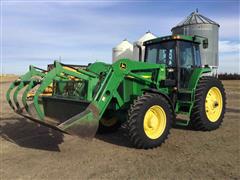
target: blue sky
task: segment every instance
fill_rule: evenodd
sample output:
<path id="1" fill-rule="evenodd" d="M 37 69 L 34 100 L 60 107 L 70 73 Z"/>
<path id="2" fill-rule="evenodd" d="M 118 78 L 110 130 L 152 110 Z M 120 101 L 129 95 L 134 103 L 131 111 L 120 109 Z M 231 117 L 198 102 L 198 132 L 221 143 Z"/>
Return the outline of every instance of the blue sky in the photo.
<path id="1" fill-rule="evenodd" d="M 215 21 L 220 24 L 219 53 L 220 72 L 239 72 L 240 65 L 239 54 L 240 47 L 239 32 L 239 1 L 233 1 L 229 0 L 223 1 L 219 0 L 187 1 L 92 1 L 15 1 L 7 0 L 9 1 L 2 1 L 1 7 L 2 23 L 2 69 L 3 73 L 9 73 L 22 74 L 28 70 L 28 65 L 32 64 L 44 68 L 55 59 L 57 59 L 61 56 L 62 62 L 76 64 L 86 64 L 97 60 L 110 63 L 112 56 L 112 48 L 126 38 L 132 42 L 136 40 L 149 30 L 158 36 L 162 36 L 171 34 L 170 29 L 177 24 L 198 7 L 199 13 Z"/>

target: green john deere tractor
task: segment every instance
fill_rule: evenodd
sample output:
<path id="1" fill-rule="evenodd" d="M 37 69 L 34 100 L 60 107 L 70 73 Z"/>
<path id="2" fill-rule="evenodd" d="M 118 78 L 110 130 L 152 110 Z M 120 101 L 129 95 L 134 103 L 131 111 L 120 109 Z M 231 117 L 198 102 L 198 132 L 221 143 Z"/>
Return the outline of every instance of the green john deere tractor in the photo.
<path id="1" fill-rule="evenodd" d="M 126 123 L 130 140 L 135 147 L 147 149 L 159 146 L 165 141 L 169 134 L 171 127 L 175 124 L 183 126 L 191 125 L 194 129 L 208 131 L 216 129 L 220 126 L 223 120 L 225 111 L 226 97 L 224 88 L 222 84 L 217 78 L 208 75 L 212 71 L 208 66 L 202 67 L 199 46 L 207 47 L 207 39 L 196 36 L 173 35 L 154 39 L 145 42 L 145 59 L 143 63 L 128 59 L 122 59 L 112 64 L 108 64 L 101 62 L 96 62 L 85 67 L 76 65 L 68 65 L 55 61 L 47 71 L 31 66 L 29 71 L 11 84 L 6 96 L 10 105 L 15 112 L 31 120 L 45 125 L 61 131 L 67 133 L 84 137 L 93 137 L 97 131 L 101 133 L 113 131 L 120 127 L 122 123 Z M 26 96 L 35 88 L 34 96 L 29 100 Z M 175 117 L 178 115 L 184 115 L 189 118 L 179 120 Z M 44 91 L 51 86 L 51 94 L 45 94 Z"/>

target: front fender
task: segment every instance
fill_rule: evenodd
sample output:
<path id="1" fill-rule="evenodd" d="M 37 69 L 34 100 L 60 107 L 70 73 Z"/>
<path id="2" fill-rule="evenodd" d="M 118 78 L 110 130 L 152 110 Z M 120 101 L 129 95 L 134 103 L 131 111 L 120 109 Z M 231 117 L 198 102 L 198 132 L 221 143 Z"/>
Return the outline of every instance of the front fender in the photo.
<path id="1" fill-rule="evenodd" d="M 173 102 L 172 101 L 169 96 L 157 90 L 157 89 L 150 88 L 148 89 L 144 89 L 144 92 L 146 92 L 158 94 L 163 96 L 169 103 L 172 109 L 173 114 L 174 112 L 174 117 L 176 117 L 176 115 Z"/>

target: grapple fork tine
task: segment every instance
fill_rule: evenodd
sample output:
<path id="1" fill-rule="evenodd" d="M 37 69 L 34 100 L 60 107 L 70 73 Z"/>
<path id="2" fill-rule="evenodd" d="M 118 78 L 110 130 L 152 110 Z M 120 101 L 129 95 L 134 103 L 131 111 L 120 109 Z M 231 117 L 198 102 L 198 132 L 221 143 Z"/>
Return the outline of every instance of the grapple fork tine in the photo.
<path id="1" fill-rule="evenodd" d="M 46 71 L 36 67 L 30 66 L 28 72 L 20 77 L 11 84 L 6 94 L 6 98 L 11 108 L 18 113 L 22 112 L 25 107 L 22 108 L 21 108 L 17 98 L 20 91 L 22 89 L 31 82 L 31 79 L 35 76 L 44 77 L 46 72 Z M 11 95 L 11 91 L 16 87 L 17 87 L 13 95 L 13 101 L 12 100 L 10 96 Z M 24 106 L 27 104 L 24 101 L 22 102 L 25 103 Z M 15 107 L 14 105 L 15 103 Z M 23 100 L 23 97 L 22 98 Z M 13 102 L 14 101 L 14 104 Z"/>
<path id="2" fill-rule="evenodd" d="M 6 98 L 11 108 L 15 111 L 16 110 L 15 106 L 14 106 L 10 96 L 11 95 L 11 91 L 17 86 L 20 84 L 20 81 L 16 81 L 18 80 L 15 81 L 12 83 L 7 91 L 6 96 Z"/>
<path id="3" fill-rule="evenodd" d="M 29 108 L 27 102 L 27 96 L 30 90 L 34 88 L 34 87 L 38 84 L 33 82 L 36 80 L 32 79 L 26 88 L 23 94 L 22 98 L 22 102 L 24 107 L 26 111 L 30 114 Z"/>
<path id="4" fill-rule="evenodd" d="M 17 88 L 16 89 L 13 95 L 13 99 L 17 109 L 15 109 L 19 112 L 23 111 L 22 110 L 19 103 L 17 97 L 18 99 L 18 95 L 21 89 L 23 89 L 25 86 L 26 84 L 27 86 L 27 82 L 21 81 Z"/>

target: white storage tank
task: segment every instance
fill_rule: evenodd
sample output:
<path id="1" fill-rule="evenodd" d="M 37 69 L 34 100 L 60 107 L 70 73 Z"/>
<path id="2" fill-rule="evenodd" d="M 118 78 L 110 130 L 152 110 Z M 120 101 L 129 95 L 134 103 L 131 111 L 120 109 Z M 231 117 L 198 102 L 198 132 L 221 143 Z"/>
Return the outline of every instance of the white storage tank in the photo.
<path id="1" fill-rule="evenodd" d="M 153 39 L 157 38 L 157 36 L 156 36 L 149 31 L 147 32 L 140 38 L 135 42 L 134 41 L 133 50 L 133 59 L 139 61 L 143 61 L 145 52 L 145 47 L 143 46 L 143 42 Z"/>
<path id="2" fill-rule="evenodd" d="M 123 41 L 114 48 L 112 50 L 112 61 L 113 63 L 120 59 L 126 58 L 128 59 L 132 59 L 133 53 L 133 45 L 126 39 L 123 40 Z"/>

